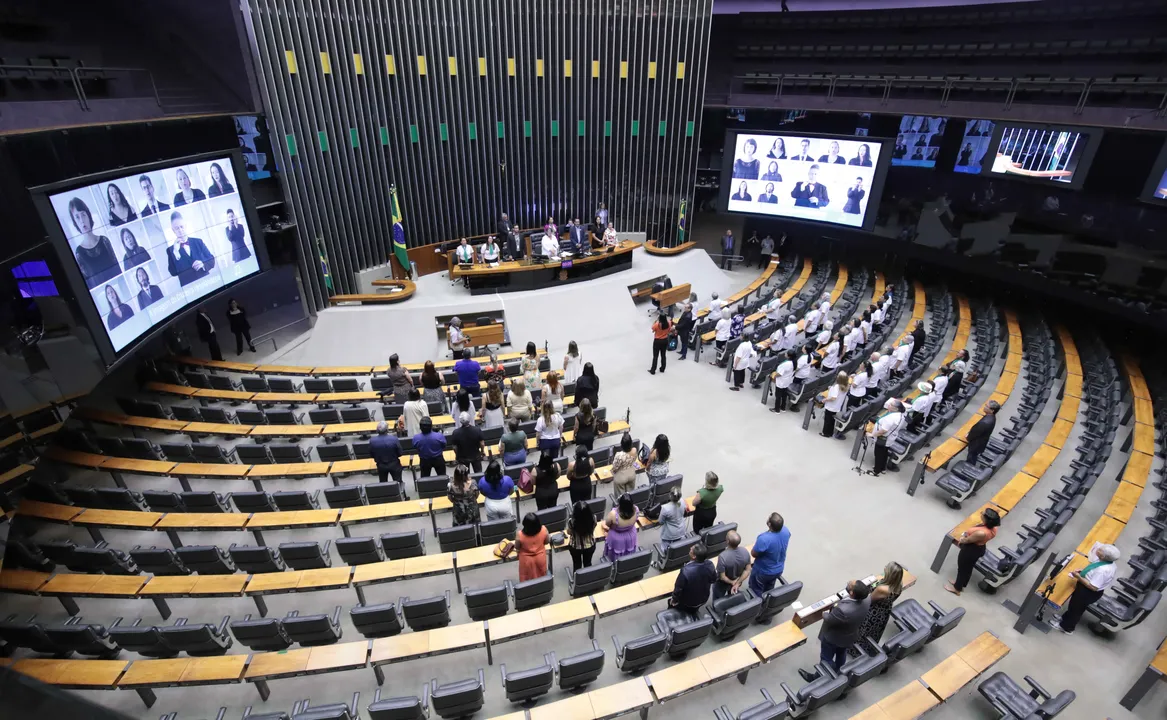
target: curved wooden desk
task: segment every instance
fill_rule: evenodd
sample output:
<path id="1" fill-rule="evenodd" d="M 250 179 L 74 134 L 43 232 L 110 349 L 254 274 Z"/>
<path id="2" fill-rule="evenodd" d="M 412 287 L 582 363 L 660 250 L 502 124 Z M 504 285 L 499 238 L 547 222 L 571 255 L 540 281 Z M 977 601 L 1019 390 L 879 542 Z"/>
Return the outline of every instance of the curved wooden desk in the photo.
<path id="1" fill-rule="evenodd" d="M 650 239 L 645 244 L 645 249 L 647 253 L 660 256 L 669 256 L 678 255 L 697 246 L 695 241 L 688 241 L 673 247 L 661 247 L 657 239 Z"/>
<path id="2" fill-rule="evenodd" d="M 410 280 L 382 279 L 371 282 L 373 286 L 381 288 L 400 288 L 399 292 L 377 293 L 349 294 L 332 295 L 329 299 L 330 305 L 375 303 L 380 304 L 385 304 L 401 302 L 410 298 L 416 290 L 416 284 Z"/>
<path id="3" fill-rule="evenodd" d="M 635 241 L 623 241 L 611 251 L 600 249 L 590 256 L 561 261 L 538 263 L 528 260 L 501 262 L 493 266 L 475 265 L 465 270 L 456 265 L 449 271 L 452 279 L 464 278 L 468 280 L 472 294 L 528 290 L 574 282 L 622 270 L 631 267 L 633 251 L 643 244 Z"/>

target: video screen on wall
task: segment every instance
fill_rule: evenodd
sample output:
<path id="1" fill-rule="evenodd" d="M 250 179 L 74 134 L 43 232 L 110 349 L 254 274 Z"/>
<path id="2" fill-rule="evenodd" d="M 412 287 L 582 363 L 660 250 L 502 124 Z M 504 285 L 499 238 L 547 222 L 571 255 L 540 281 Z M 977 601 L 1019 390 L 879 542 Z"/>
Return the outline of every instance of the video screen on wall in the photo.
<path id="1" fill-rule="evenodd" d="M 1103 131 L 1049 126 L 1000 124 L 990 146 L 994 149 L 989 174 L 1007 176 L 1060 184 L 1076 188 L 1080 187 Z"/>
<path id="2" fill-rule="evenodd" d="M 947 118 L 935 117 L 904 115 L 901 121 L 892 155 L 891 165 L 934 168 L 947 122 Z"/>
<path id="3" fill-rule="evenodd" d="M 869 218 L 874 223 L 873 208 L 877 207 L 883 180 L 881 161 L 883 146 L 880 140 L 845 136 L 815 136 L 754 132 L 737 132 L 728 135 L 721 186 L 723 202 L 728 211 L 799 219 L 863 228 Z"/>
<path id="4" fill-rule="evenodd" d="M 247 115 L 234 117 L 237 138 L 242 151 L 248 176 L 252 180 L 258 180 L 271 177 L 274 169 L 274 155 L 272 151 L 266 120 L 263 116 Z"/>
<path id="5" fill-rule="evenodd" d="M 1158 204 L 1167 204 L 1167 143 L 1165 143 L 1157 159 L 1147 180 L 1141 199 L 1147 202 Z"/>
<path id="6" fill-rule="evenodd" d="M 49 190 L 47 198 L 68 246 L 68 257 L 61 258 L 77 267 L 115 352 L 120 351 L 157 324 L 218 289 L 260 270 L 230 153 L 218 158 L 152 167 L 145 171 L 134 171 L 63 191 Z"/>
<path id="7" fill-rule="evenodd" d="M 994 121 L 973 119 L 964 121 L 965 125 L 964 132 L 953 168 L 955 172 L 978 174 L 982 171 L 985 159 L 988 153 L 995 125 Z"/>

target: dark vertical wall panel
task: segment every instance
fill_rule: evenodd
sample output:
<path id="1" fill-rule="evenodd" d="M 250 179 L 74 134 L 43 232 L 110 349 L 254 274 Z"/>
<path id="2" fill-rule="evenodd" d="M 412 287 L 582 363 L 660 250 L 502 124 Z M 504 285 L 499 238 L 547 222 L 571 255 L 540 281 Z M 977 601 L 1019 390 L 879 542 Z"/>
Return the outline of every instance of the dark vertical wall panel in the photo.
<path id="1" fill-rule="evenodd" d="M 692 200 L 713 0 L 404 0 L 388 3 L 371 0 L 249 0 L 248 25 L 264 102 L 307 265 L 319 268 L 318 255 L 326 255 L 336 292 L 354 292 L 357 271 L 389 260 L 392 231 L 389 186 L 396 185 L 410 247 L 490 231 L 503 211 L 522 226 L 539 226 L 551 215 L 561 225 L 576 215 L 587 221 L 601 201 L 607 203 L 619 231 L 645 231 L 667 244 L 675 241 L 677 213 L 682 200 Z M 321 271 L 305 273 L 311 300 L 320 308 L 328 293 Z M 685 79 L 677 80 L 677 62 L 685 63 Z M 297 71 L 289 72 L 288 52 L 292 52 Z M 593 77 L 592 61 L 599 62 L 599 77 Z M 328 74 L 321 53 L 327 53 Z"/>

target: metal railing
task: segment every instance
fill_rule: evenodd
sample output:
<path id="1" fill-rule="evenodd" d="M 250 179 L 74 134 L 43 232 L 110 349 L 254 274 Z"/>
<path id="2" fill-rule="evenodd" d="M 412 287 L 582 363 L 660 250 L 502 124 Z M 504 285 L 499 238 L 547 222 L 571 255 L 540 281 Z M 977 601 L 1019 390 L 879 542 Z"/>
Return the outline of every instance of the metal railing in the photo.
<path id="1" fill-rule="evenodd" d="M 82 79 L 86 74 L 99 75 L 120 74 L 132 75 L 136 73 L 145 74 L 150 86 L 150 91 L 159 107 L 163 107 L 153 74 L 148 69 L 135 67 L 119 67 L 89 66 L 67 67 L 28 64 L 24 65 L 0 64 L 0 71 L 20 71 L 28 74 L 23 76 L 16 76 L 16 79 L 26 79 L 31 80 L 60 78 L 63 74 L 68 76 L 73 86 L 77 101 L 83 111 L 91 110 L 88 97 L 83 86 Z"/>

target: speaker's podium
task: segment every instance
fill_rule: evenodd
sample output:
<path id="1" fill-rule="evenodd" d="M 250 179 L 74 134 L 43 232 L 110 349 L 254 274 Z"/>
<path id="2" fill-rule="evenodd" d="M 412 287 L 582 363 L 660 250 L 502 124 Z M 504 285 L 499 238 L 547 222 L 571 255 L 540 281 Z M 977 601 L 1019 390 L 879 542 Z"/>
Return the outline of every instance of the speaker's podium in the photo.
<path id="1" fill-rule="evenodd" d="M 498 346 L 505 343 L 505 328 L 503 322 L 467 327 L 462 330 L 466 339 L 465 346 L 472 349 L 482 347 L 488 348 L 492 345 Z"/>

